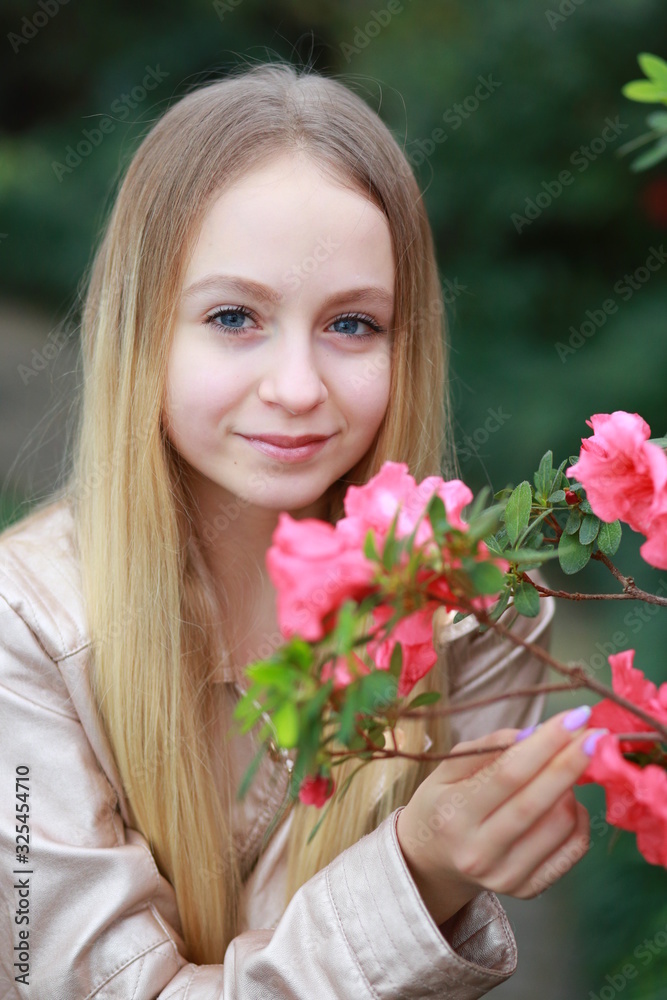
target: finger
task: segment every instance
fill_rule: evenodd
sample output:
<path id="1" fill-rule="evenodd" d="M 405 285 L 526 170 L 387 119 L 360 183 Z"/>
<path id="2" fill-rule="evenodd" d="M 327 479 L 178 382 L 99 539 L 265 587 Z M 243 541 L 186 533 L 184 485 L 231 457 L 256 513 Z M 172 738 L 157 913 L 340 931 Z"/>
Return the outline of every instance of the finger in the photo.
<path id="1" fill-rule="evenodd" d="M 480 751 L 490 747 L 514 745 L 515 740 L 519 730 L 507 728 L 495 731 L 475 740 L 461 742 L 455 745 L 450 752 L 453 756 L 444 758 L 429 776 L 439 783 L 449 784 L 460 780 L 474 773 L 502 754 L 504 750 L 491 750 L 487 753 L 469 753 L 469 751 Z"/>
<path id="2" fill-rule="evenodd" d="M 475 842 L 483 837 L 487 848 L 486 854 L 487 872 L 495 868 L 496 876 L 495 891 L 510 894 L 514 888 L 522 884 L 530 873 L 536 870 L 566 842 L 576 829 L 578 821 L 578 804 L 573 792 L 569 788 L 542 817 L 517 839 L 505 830 L 496 830 L 494 822 L 498 811 L 479 829 L 471 845 L 474 850 Z"/>
<path id="3" fill-rule="evenodd" d="M 492 813 L 487 815 L 481 827 L 494 831 L 492 835 L 505 842 L 514 840 L 540 820 L 576 782 L 590 764 L 590 757 L 583 748 L 592 730 L 583 730 L 567 745 L 552 757 L 548 763 L 531 781 L 520 788 Z"/>
<path id="4" fill-rule="evenodd" d="M 494 780 L 487 785 L 484 795 L 479 796 L 475 804 L 477 821 L 481 823 L 497 809 L 505 805 L 525 787 L 532 788 L 536 777 L 543 769 L 553 772 L 560 770 L 551 764 L 564 749 L 580 739 L 591 710 L 587 705 L 582 708 L 560 713 L 548 720 L 535 732 L 527 738 L 515 743 L 496 760 L 497 771 Z M 523 829 L 537 820 L 542 812 L 556 801 L 565 790 L 576 781 L 588 764 L 579 750 L 575 758 L 567 757 L 560 761 L 562 767 L 566 760 L 568 765 L 559 781 L 550 784 L 548 794 L 543 794 L 539 810 L 531 812 L 532 820 L 524 816 Z M 522 809 L 528 808 L 522 801 Z"/>
<path id="5" fill-rule="evenodd" d="M 587 810 L 581 803 L 577 803 L 577 822 L 575 830 L 565 843 L 561 846 L 533 872 L 528 877 L 523 884 L 511 894 L 517 898 L 532 898 L 542 893 L 570 870 L 587 852 L 590 846 L 590 822 Z"/>

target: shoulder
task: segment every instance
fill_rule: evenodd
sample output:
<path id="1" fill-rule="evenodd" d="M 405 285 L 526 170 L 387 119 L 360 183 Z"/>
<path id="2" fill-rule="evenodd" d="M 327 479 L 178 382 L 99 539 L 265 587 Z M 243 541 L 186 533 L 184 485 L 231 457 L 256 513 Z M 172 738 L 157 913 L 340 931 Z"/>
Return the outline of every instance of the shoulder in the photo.
<path id="1" fill-rule="evenodd" d="M 23 620 L 48 656 L 55 661 L 59 661 L 89 645 L 81 587 L 74 518 L 67 500 L 60 500 L 26 516 L 0 534 L 0 595 L 5 613 L 14 612 Z"/>

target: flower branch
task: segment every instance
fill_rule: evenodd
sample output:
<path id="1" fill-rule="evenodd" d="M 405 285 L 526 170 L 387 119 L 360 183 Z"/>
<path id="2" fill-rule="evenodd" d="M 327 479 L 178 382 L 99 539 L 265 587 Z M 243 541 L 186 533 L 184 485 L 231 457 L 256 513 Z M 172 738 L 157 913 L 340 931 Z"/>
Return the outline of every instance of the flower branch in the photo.
<path id="1" fill-rule="evenodd" d="M 556 598 L 576 601 L 597 600 L 638 600 L 651 604 L 667 607 L 667 598 L 647 592 L 637 587 L 632 578 L 624 578 L 624 592 L 619 594 L 598 593 L 594 594 L 554 590 L 536 583 L 527 573 L 523 572 L 521 577 L 535 588 L 541 596 L 552 596 Z"/>
<path id="2" fill-rule="evenodd" d="M 506 745 L 446 753 L 408 752 L 401 745 L 400 719 L 451 715 L 509 699 L 585 687 L 602 696 L 590 717 L 613 734 L 600 740 L 584 779 L 605 782 L 605 767 L 643 788 L 635 812 L 653 830 L 659 821 L 646 803 L 653 800 L 644 785 L 667 790 L 667 755 L 658 746 L 667 742 L 667 683 L 659 690 L 632 666 L 633 650 L 610 656 L 612 688 L 601 683 L 581 665 L 568 665 L 512 631 L 501 619 L 510 602 L 519 616 L 536 617 L 544 596 L 575 600 L 635 600 L 665 606 L 667 598 L 645 592 L 611 562 L 621 542 L 621 520 L 647 536 L 640 553 L 649 564 L 667 569 L 667 457 L 639 416 L 620 412 L 591 417 L 592 437 L 582 443 L 581 453 L 554 468 L 552 452 L 545 453 L 533 478 L 496 495 L 497 503 L 488 508 L 488 490 L 475 499 L 463 482 L 431 476 L 417 485 L 405 464 L 389 462 L 366 485 L 347 489 L 344 516 L 335 525 L 310 519 L 298 522 L 282 512 L 266 562 L 278 592 L 278 616 L 286 643 L 268 659 L 245 668 L 252 685 L 234 712 L 244 733 L 264 718 L 260 739 L 297 752 L 291 773 L 290 796 L 318 806 L 345 792 L 358 767 L 337 790 L 331 770 L 352 757 L 367 762 L 395 757 L 436 762 L 454 756 L 504 751 Z M 430 690 L 404 702 L 418 681 L 439 661 L 433 646 L 433 614 L 440 606 L 458 616 L 473 616 L 483 631 L 490 628 L 567 678 L 567 682 L 511 689 L 486 698 L 432 708 L 440 694 Z M 548 588 L 529 575 L 549 559 L 557 559 L 565 576 L 580 572 L 592 558 L 603 562 L 623 589 L 623 594 L 588 594 Z M 643 854 L 667 860 L 667 822 L 663 849 Z"/>

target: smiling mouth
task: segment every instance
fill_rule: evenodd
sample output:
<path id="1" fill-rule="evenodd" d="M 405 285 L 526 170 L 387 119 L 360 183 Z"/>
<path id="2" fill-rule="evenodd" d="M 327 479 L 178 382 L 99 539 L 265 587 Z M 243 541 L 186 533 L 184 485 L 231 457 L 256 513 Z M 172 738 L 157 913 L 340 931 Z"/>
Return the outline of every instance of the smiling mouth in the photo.
<path id="1" fill-rule="evenodd" d="M 318 454 L 335 435 L 306 435 L 299 437 L 290 437 L 282 435 L 273 435 L 258 437 L 240 435 L 251 447 L 267 456 L 288 464 L 303 462 Z"/>

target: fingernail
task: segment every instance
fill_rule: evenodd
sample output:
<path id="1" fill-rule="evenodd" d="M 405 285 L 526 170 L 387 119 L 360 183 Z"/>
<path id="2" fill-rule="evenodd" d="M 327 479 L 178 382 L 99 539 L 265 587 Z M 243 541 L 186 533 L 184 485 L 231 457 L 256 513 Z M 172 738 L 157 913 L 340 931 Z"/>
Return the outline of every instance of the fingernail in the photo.
<path id="1" fill-rule="evenodd" d="M 592 711 L 591 706 L 584 705 L 570 711 L 563 719 L 561 724 L 569 731 L 575 731 L 583 726 L 588 720 Z"/>
<path id="2" fill-rule="evenodd" d="M 593 731 L 587 736 L 582 745 L 582 750 L 589 756 L 593 756 L 597 744 L 600 738 L 609 733 L 609 729 L 601 729 Z"/>
<path id="3" fill-rule="evenodd" d="M 537 725 L 533 725 L 523 729 L 517 733 L 515 738 L 515 742 L 521 741 L 531 735 L 538 727 Z"/>

